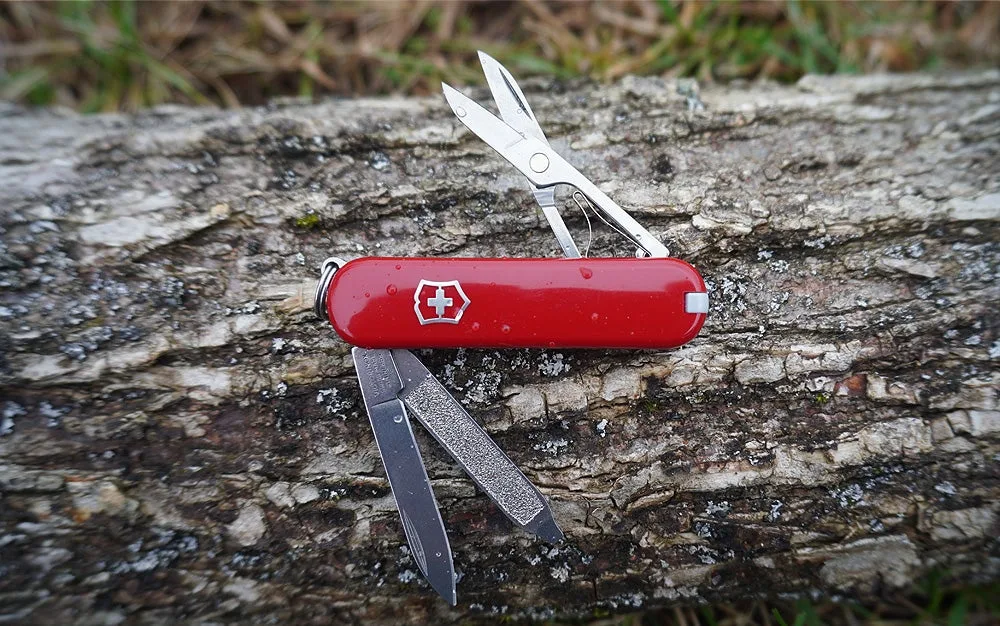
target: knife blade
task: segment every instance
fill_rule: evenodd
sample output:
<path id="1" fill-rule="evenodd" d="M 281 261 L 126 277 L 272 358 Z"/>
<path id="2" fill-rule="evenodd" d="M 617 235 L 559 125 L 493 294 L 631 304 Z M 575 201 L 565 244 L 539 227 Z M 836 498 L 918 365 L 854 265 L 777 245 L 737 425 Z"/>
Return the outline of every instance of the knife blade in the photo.
<path id="1" fill-rule="evenodd" d="M 403 386 L 389 350 L 353 348 L 352 353 L 364 402 L 413 558 L 429 583 L 451 606 L 456 604 L 455 576 L 451 549 L 441 516 L 403 402 L 397 397 Z"/>

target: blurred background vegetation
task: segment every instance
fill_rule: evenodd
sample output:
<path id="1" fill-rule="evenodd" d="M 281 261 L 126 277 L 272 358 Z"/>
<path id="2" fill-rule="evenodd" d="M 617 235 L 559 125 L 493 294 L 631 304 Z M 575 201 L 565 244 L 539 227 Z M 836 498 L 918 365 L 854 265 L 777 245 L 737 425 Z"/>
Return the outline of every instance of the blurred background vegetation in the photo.
<path id="1" fill-rule="evenodd" d="M 618 2 L 583 2 L 416 0 L 412 2 L 94 2 L 84 0 L 57 2 L 0 2 L 0 98 L 36 105 L 64 105 L 87 112 L 138 109 L 162 103 L 215 104 L 230 107 L 261 104 L 277 96 L 423 94 L 438 90 L 438 81 L 475 83 L 482 80 L 475 51 L 482 48 L 503 62 L 520 77 L 535 74 L 612 80 L 628 73 L 695 77 L 702 81 L 766 78 L 791 82 L 806 73 L 906 71 L 995 66 L 1000 62 L 1000 2 L 815 2 L 806 0 L 719 2 L 633 0 Z"/>

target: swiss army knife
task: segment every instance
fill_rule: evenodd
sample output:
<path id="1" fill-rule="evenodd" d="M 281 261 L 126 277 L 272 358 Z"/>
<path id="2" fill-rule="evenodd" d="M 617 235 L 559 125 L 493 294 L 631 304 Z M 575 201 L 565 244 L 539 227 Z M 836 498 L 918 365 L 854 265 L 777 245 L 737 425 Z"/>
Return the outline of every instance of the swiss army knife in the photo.
<path id="1" fill-rule="evenodd" d="M 668 249 L 588 179 L 551 148 L 514 78 L 499 62 L 482 52 L 478 53 L 501 119 L 448 85 L 442 84 L 447 101 L 460 122 L 521 172 L 568 259 L 499 258 L 359 258 L 348 262 L 332 257 L 323 264 L 314 303 L 317 316 L 329 320 L 340 337 L 350 344 L 362 395 L 413 558 L 432 587 L 452 605 L 456 602 L 454 566 L 449 541 L 410 423 L 410 414 L 421 423 L 513 523 L 551 543 L 564 538 L 546 499 L 408 348 L 595 348 L 664 349 L 678 346 L 696 337 L 708 313 L 708 296 L 703 278 L 690 264 L 669 256 Z M 574 187 L 573 199 L 581 209 L 585 206 L 638 247 L 636 258 L 584 258 L 580 253 L 555 204 L 555 185 Z"/>

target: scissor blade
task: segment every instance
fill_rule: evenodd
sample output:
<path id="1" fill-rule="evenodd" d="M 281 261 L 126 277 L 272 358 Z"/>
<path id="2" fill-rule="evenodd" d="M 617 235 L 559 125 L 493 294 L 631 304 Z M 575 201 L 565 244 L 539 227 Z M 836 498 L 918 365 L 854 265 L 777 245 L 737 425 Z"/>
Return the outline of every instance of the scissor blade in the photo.
<path id="1" fill-rule="evenodd" d="M 454 567 L 449 542 L 404 405 L 397 397 L 402 385 L 390 351 L 353 348 L 352 352 L 365 405 L 414 561 L 434 589 L 452 605 L 456 604 Z"/>
<path id="2" fill-rule="evenodd" d="M 517 131 L 534 137 L 548 144 L 544 134 L 519 87 L 511 74 L 498 61 L 480 50 L 478 54 L 490 89 L 499 111 L 502 119 Z"/>
<path id="3" fill-rule="evenodd" d="M 404 387 L 399 396 L 409 410 L 459 464 L 474 481 L 515 524 L 553 543 L 563 540 L 563 534 L 556 523 L 546 499 L 531 483 L 490 437 L 411 352 L 404 350 L 392 350 L 392 355 Z"/>
<path id="4" fill-rule="evenodd" d="M 525 140 L 525 136 L 517 130 L 495 116 L 480 105 L 445 83 L 441 85 L 445 96 L 454 113 L 465 126 L 500 154 L 505 155 L 509 152 L 511 147 Z"/>

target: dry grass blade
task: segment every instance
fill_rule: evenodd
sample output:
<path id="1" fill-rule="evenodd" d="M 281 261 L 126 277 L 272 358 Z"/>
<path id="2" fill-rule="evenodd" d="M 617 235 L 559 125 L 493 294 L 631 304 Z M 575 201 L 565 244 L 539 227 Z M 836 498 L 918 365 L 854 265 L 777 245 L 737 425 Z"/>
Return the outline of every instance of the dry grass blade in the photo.
<path id="1" fill-rule="evenodd" d="M 633 72 L 695 76 L 703 80 L 762 77 L 791 81 L 808 72 L 890 71 L 1000 64 L 1000 2 L 901 2 L 882 4 L 804 0 L 713 3 L 684 0 L 593 2 L 419 0 L 415 3 L 393 2 L 294 3 L 208 0 L 203 2 L 0 3 L 0 94 L 30 104 L 66 104 L 86 110 L 127 109 L 166 101 L 195 103 L 211 101 L 228 106 L 259 104 L 279 95 L 430 93 L 442 77 L 457 82 L 481 80 L 474 50 L 482 47 L 523 76 L 535 73 L 565 77 L 584 75 L 609 81 Z"/>

